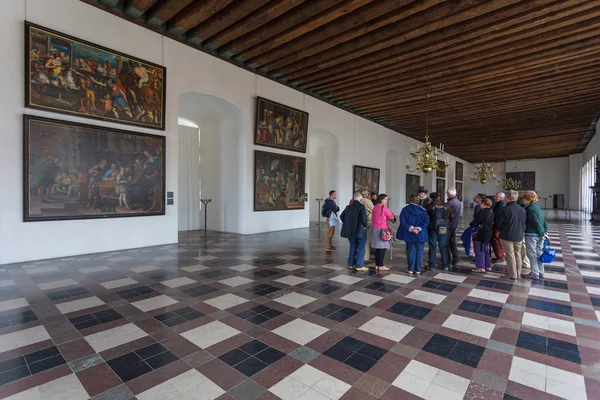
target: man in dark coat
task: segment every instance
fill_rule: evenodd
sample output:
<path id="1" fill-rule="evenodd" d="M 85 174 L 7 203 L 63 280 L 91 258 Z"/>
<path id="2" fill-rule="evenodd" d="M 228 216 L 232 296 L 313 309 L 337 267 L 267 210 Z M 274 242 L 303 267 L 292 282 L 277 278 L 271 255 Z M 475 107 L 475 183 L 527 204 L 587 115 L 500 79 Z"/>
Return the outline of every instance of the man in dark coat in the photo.
<path id="1" fill-rule="evenodd" d="M 500 241 L 498 225 L 500 221 L 504 211 L 506 205 L 505 196 L 505 192 L 498 192 L 495 197 L 495 203 L 493 207 L 494 219 L 493 233 L 491 242 L 491 246 L 494 253 L 496 257 L 491 261 L 494 263 L 500 263 L 505 261 L 505 255 L 504 250 Z"/>
<path id="2" fill-rule="evenodd" d="M 363 272 L 369 270 L 364 265 L 364 261 L 365 245 L 367 240 L 366 231 L 368 223 L 365 206 L 361 202 L 362 196 L 359 192 L 355 192 L 353 197 L 354 201 L 344 209 L 340 217 L 342 222 L 341 237 L 347 238 L 350 243 L 350 248 L 348 262 L 348 268 Z"/>
<path id="3" fill-rule="evenodd" d="M 456 232 L 462 213 L 462 204 L 457 197 L 457 192 L 455 188 L 451 187 L 447 191 L 448 200 L 447 204 L 452 211 L 453 217 L 450 222 L 449 230 L 448 243 L 448 249 L 451 255 L 447 258 L 451 261 L 452 267 L 452 271 L 457 272 L 459 270 L 458 266 L 459 258 L 458 249 L 456 241 Z"/>
<path id="4" fill-rule="evenodd" d="M 507 263 L 507 275 L 504 277 L 515 281 L 521 276 L 522 262 L 522 250 L 523 242 L 526 226 L 527 217 L 525 209 L 520 206 L 517 202 L 519 193 L 516 191 L 510 191 L 509 197 L 509 201 L 505 207 L 497 226 L 501 243 L 504 250 Z"/>
<path id="5" fill-rule="evenodd" d="M 417 204 L 426 209 L 427 209 L 430 202 L 430 200 L 428 196 L 427 195 L 428 191 L 423 186 L 419 186 L 418 191 L 419 202 Z"/>
<path id="6" fill-rule="evenodd" d="M 334 189 L 329 192 L 329 197 L 324 201 L 323 208 L 322 212 L 324 217 L 326 218 L 327 230 L 325 237 L 325 247 L 328 252 L 337 250 L 332 244 L 332 239 L 335 233 L 335 226 L 330 226 L 329 221 L 332 213 L 337 215 L 340 210 L 335 201 L 337 197 L 337 193 Z"/>

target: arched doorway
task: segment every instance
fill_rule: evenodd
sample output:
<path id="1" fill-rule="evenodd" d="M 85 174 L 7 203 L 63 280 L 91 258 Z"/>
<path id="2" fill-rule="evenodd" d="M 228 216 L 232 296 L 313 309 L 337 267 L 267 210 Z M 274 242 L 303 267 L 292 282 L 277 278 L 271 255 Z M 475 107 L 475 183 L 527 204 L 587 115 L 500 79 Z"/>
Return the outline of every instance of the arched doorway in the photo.
<path id="1" fill-rule="evenodd" d="M 339 143 L 337 137 L 332 133 L 326 130 L 320 129 L 312 130 L 309 137 L 308 166 L 309 168 L 309 211 L 310 221 L 317 221 L 319 216 L 320 210 L 316 198 L 326 198 L 330 190 L 339 190 L 338 165 L 339 167 Z"/>
<path id="2" fill-rule="evenodd" d="M 186 93 L 179 97 L 179 117 L 190 122 L 198 127 L 197 142 L 190 127 L 180 127 L 180 175 L 187 176 L 187 179 L 180 179 L 178 205 L 180 228 L 193 229 L 204 226 L 204 211 L 199 201 L 200 197 L 213 199 L 208 206 L 208 214 L 207 229 L 217 231 L 243 233 L 242 207 L 245 200 L 243 190 L 244 184 L 245 142 L 243 126 L 243 113 L 237 106 L 219 97 L 198 93 Z M 196 218 L 196 210 L 201 210 Z M 198 178 L 193 177 L 197 174 Z"/>
<path id="3" fill-rule="evenodd" d="M 395 213 L 398 213 L 404 204 L 405 200 L 404 195 L 401 190 L 401 176 L 402 172 L 400 163 L 399 154 L 394 150 L 389 150 L 386 155 L 386 176 L 385 189 L 389 199 L 388 207 Z"/>

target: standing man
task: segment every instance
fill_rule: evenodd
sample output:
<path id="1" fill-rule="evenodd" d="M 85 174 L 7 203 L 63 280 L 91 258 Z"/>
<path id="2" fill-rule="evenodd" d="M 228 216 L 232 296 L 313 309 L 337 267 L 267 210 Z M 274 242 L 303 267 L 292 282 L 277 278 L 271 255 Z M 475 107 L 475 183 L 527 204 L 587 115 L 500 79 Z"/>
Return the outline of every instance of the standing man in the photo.
<path id="1" fill-rule="evenodd" d="M 326 251 L 335 251 L 336 249 L 332 244 L 332 239 L 334 235 L 335 231 L 335 227 L 329 225 L 329 219 L 332 213 L 336 214 L 340 210 L 335 201 L 337 194 L 335 190 L 331 190 L 329 193 L 329 198 L 325 199 L 323 206 L 323 216 L 326 217 L 327 229 L 325 240 L 325 245 Z"/>
<path id="2" fill-rule="evenodd" d="M 454 217 L 450 222 L 449 229 L 449 234 L 448 238 L 449 242 L 449 250 L 451 255 L 452 256 L 448 258 L 451 259 L 452 267 L 452 271 L 455 272 L 459 271 L 458 266 L 459 259 L 458 250 L 456 242 L 456 230 L 462 214 L 462 205 L 460 201 L 456 196 L 457 192 L 455 188 L 452 187 L 447 190 L 448 201 L 448 205 L 451 210 Z"/>
<path id="3" fill-rule="evenodd" d="M 354 269 L 358 271 L 364 272 L 369 270 L 364 265 L 364 258 L 365 246 L 367 239 L 367 227 L 368 223 L 365 206 L 362 203 L 363 197 L 359 192 L 355 192 L 353 198 L 353 202 L 345 208 L 340 217 L 342 222 L 341 235 L 349 240 L 350 244 L 348 263 L 349 269 Z"/>
<path id="4" fill-rule="evenodd" d="M 370 262 L 370 251 L 371 239 L 372 217 L 372 213 L 374 205 L 370 198 L 370 194 L 368 190 L 365 190 L 363 194 L 362 203 L 365 208 L 366 212 L 367 220 L 367 227 L 366 231 L 367 239 L 365 246 L 364 257 L 365 264 L 366 263 Z"/>
<path id="5" fill-rule="evenodd" d="M 527 218 L 525 209 L 520 206 L 517 202 L 519 193 L 516 191 L 509 191 L 509 202 L 507 203 L 498 225 L 500 240 L 504 250 L 507 263 L 507 273 L 504 278 L 515 281 L 521 276 L 522 262 L 522 249 Z"/>
<path id="6" fill-rule="evenodd" d="M 498 192 L 495 197 L 495 203 L 493 208 L 494 216 L 493 237 L 492 235 L 491 245 L 495 255 L 495 259 L 492 259 L 492 263 L 500 263 L 505 261 L 505 255 L 504 250 L 500 241 L 498 225 L 502 217 L 505 207 L 506 207 L 505 194 L 504 192 Z"/>
<path id="7" fill-rule="evenodd" d="M 418 191 L 419 202 L 417 203 L 423 208 L 427 209 L 430 202 L 430 200 L 427 196 L 427 192 L 428 192 L 423 186 L 419 186 Z"/>
<path id="8" fill-rule="evenodd" d="M 371 191 L 370 194 L 370 198 L 373 205 L 376 205 L 377 201 L 378 193 Z"/>

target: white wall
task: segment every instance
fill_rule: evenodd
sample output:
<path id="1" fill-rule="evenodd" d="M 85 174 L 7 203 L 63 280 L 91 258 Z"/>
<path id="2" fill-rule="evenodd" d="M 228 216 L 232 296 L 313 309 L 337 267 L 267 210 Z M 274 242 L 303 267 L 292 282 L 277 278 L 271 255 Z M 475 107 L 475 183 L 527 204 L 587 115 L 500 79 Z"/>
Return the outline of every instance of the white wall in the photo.
<path id="1" fill-rule="evenodd" d="M 76 0 L 15 0 L 0 2 L 0 29 L 3 53 L 3 72 L 0 76 L 0 85 L 4 92 L 0 102 L 0 113 L 3 123 L 3 145 L 0 149 L 0 170 L 14 172 L 3 174 L 2 186 L 4 195 L 0 200 L 0 264 L 178 242 L 178 206 L 167 206 L 166 216 L 113 219 L 22 223 L 22 177 L 20 172 L 22 161 L 22 113 L 158 134 L 162 132 L 110 123 L 89 120 L 23 108 L 23 52 L 24 46 L 23 21 L 27 20 L 167 67 L 166 127 L 167 191 L 175 191 L 175 202 L 178 197 L 178 108 L 180 96 L 185 93 L 197 93 L 214 96 L 235 106 L 241 113 L 236 121 L 219 120 L 218 130 L 232 132 L 242 126 L 241 146 L 229 148 L 239 162 L 240 179 L 237 188 L 240 202 L 226 207 L 226 213 L 219 213 L 220 222 L 213 222 L 227 230 L 251 233 L 306 227 L 309 223 L 309 206 L 304 210 L 254 213 L 252 199 L 254 172 L 253 127 L 256 95 L 262 96 L 309 112 L 309 132 L 321 129 L 335 134 L 339 144 L 339 157 L 336 165 L 338 189 L 342 199 L 352 194 L 352 165 L 357 164 L 381 168 L 381 192 L 386 190 L 386 154 L 388 150 L 396 151 L 403 166 L 410 147 L 417 145 L 416 141 L 275 82 L 268 80 Z M 406 170 L 401 166 L 399 172 L 400 195 L 404 193 Z M 472 171 L 465 161 L 465 176 Z M 221 158 L 219 166 L 227 166 L 227 160 Z M 322 197 L 312 192 L 309 198 Z M 453 166 L 456 158 L 450 156 Z"/>

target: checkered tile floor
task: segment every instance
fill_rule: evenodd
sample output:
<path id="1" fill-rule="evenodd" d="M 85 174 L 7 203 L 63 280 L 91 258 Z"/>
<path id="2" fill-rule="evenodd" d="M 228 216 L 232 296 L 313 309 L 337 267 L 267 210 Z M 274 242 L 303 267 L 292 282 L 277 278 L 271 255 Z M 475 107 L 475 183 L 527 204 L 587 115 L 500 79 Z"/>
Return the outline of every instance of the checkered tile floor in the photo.
<path id="1" fill-rule="evenodd" d="M 346 269 L 347 242 L 336 237 L 337 253 L 323 252 L 323 231 L 314 226 L 309 229 L 249 236 L 210 233 L 206 243 L 201 232 L 181 234 L 180 244 L 8 266 L 0 271 L 0 398 L 25 399 L 181 400 L 186 399 L 445 399 L 594 399 L 600 391 L 600 227 L 554 222 L 551 226 L 551 236 L 559 257 L 547 267 L 545 279 L 534 283 L 525 280 L 515 283 L 499 280 L 501 269 L 483 275 L 471 273 L 472 265 L 465 259 L 461 273 L 429 271 L 420 276 L 406 275 L 403 243 L 394 247 L 390 273 L 355 273 Z"/>

